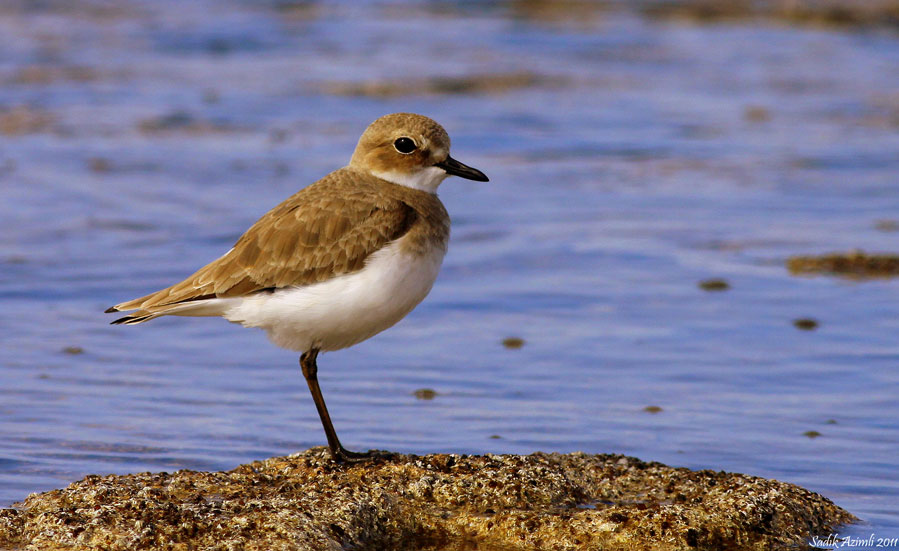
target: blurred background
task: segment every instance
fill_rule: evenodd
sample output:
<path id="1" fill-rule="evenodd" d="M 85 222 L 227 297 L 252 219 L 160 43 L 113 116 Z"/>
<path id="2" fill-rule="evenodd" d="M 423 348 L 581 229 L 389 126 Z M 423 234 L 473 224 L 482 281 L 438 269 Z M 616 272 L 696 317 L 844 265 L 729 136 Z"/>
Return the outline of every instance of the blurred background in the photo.
<path id="1" fill-rule="evenodd" d="M 865 521 L 840 533 L 899 537 L 899 283 L 888 269 L 876 277 L 790 272 L 786 261 L 796 255 L 899 252 L 899 3 L 871 1 L 597 2 L 571 0 L 306 2 L 286 0 L 4 0 L 0 6 L 0 447 L 0 506 L 94 473 L 229 468 L 326 443 L 294 354 L 271 346 L 263 334 L 216 319 L 162 319 L 137 327 L 111 327 L 104 308 L 173 283 L 226 251 L 245 228 L 282 199 L 347 162 L 361 131 L 378 116 L 399 110 L 422 113 L 442 122 L 453 138 L 453 156 L 489 174 L 490 184 L 451 178 L 439 190 L 454 222 L 450 251 L 431 296 L 397 327 L 351 349 L 322 356 L 320 379 L 339 434 L 350 449 L 378 448 L 411 453 L 529 453 L 535 451 L 623 453 L 688 468 L 736 471 L 789 481 L 826 495 Z"/>

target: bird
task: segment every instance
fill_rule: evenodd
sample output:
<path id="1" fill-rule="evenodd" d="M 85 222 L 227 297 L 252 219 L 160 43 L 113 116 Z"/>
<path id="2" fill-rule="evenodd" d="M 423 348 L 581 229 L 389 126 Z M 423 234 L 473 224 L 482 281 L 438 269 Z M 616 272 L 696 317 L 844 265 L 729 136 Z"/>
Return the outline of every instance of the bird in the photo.
<path id="1" fill-rule="evenodd" d="M 361 461 L 374 453 L 348 451 L 339 441 L 318 382 L 318 354 L 347 348 L 390 328 L 407 315 L 430 292 L 447 251 L 451 220 L 436 191 L 448 175 L 483 182 L 489 181 L 485 174 L 450 157 L 450 138 L 442 126 L 426 116 L 410 113 L 385 114 L 366 127 L 348 163 L 282 201 L 253 224 L 224 255 L 204 266 L 184 280 L 156 292 L 111 306 L 105 313 L 131 312 L 111 324 L 135 325 L 166 315 L 205 317 L 219 316 L 247 327 L 261 328 L 275 345 L 300 353 L 299 362 L 324 429 L 333 462 Z"/>

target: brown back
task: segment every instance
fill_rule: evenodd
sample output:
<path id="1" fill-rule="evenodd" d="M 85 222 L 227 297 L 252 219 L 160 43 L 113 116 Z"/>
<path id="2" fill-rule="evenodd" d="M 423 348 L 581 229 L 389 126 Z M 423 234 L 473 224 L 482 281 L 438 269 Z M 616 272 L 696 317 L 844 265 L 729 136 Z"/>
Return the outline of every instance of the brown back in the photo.
<path id="1" fill-rule="evenodd" d="M 216 297 L 236 297 L 266 290 L 317 283 L 334 276 L 361 270 L 369 256 L 387 244 L 405 235 L 404 248 L 412 254 L 424 254 L 433 246 L 446 247 L 449 235 L 449 218 L 442 204 L 435 195 L 388 182 L 351 167 L 346 167 L 332 173 L 288 198 L 266 214 L 241 236 L 231 251 L 200 269 L 182 282 L 152 294 L 117 305 L 115 309 L 121 311 L 140 309 L 134 316 L 163 311 L 176 304 Z"/>

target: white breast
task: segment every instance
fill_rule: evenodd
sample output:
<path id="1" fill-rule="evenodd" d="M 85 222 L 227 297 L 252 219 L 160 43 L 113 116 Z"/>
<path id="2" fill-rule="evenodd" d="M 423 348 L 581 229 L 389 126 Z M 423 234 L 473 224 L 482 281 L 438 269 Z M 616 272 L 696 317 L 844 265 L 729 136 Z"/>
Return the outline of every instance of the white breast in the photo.
<path id="1" fill-rule="evenodd" d="M 242 298 L 226 299 L 222 314 L 226 319 L 250 327 L 259 327 L 266 330 L 270 339 L 277 345 L 291 350 L 306 351 L 317 347 L 322 351 L 342 349 L 362 341 L 394 325 L 424 299 L 435 281 L 445 253 L 445 247 L 435 247 L 425 256 L 404 253 L 401 239 L 370 255 L 362 270 L 308 286 L 280 289 L 272 293 L 262 293 Z"/>

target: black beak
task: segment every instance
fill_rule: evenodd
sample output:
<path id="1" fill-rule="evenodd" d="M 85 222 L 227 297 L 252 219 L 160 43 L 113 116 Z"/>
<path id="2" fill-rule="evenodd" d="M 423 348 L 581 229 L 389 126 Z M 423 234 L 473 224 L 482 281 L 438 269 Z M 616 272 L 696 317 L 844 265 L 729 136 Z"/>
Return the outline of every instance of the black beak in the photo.
<path id="1" fill-rule="evenodd" d="M 466 179 L 485 182 L 489 181 L 488 177 L 480 171 L 474 168 L 468 166 L 448 156 L 444 162 L 436 163 L 435 166 L 442 168 L 450 175 L 455 175 Z"/>

